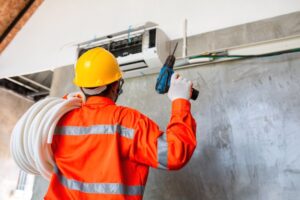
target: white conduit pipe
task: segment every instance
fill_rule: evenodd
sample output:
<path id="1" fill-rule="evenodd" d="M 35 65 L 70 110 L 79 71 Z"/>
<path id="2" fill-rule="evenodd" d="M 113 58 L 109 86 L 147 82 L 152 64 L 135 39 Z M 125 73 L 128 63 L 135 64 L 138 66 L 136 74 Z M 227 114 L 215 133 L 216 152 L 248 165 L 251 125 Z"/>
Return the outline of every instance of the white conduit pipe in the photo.
<path id="1" fill-rule="evenodd" d="M 11 138 L 10 148 L 13 158 L 18 166 L 24 171 L 31 174 L 42 175 L 45 179 L 50 180 L 55 163 L 53 157 L 51 146 L 53 136 L 56 125 L 59 120 L 63 115 L 72 110 L 81 107 L 83 101 L 85 101 L 83 93 L 73 93 L 68 95 L 67 99 L 51 97 L 46 98 L 36 103 L 26 111 L 17 123 L 13 130 Z"/>

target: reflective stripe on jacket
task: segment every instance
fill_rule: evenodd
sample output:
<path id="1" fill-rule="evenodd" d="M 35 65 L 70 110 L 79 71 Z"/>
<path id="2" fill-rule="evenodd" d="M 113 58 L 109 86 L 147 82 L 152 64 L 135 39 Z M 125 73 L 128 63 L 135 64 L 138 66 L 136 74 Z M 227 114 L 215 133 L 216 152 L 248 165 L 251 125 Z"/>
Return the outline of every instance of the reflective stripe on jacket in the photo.
<path id="1" fill-rule="evenodd" d="M 191 157 L 196 146 L 196 124 L 190 112 L 190 102 L 183 99 L 178 99 L 172 102 L 172 112 L 170 121 L 167 127 L 166 133 L 160 131 L 158 125 L 150 119 L 137 111 L 126 107 L 118 106 L 110 99 L 102 97 L 90 97 L 83 106 L 68 113 L 60 120 L 56 128 L 52 144 L 52 148 L 56 165 L 55 171 L 52 177 L 45 199 L 55 200 L 60 199 L 66 200 L 70 199 L 91 200 L 101 199 L 128 200 L 141 200 L 148 175 L 148 170 L 149 166 L 156 168 L 167 169 L 171 170 L 183 167 Z"/>

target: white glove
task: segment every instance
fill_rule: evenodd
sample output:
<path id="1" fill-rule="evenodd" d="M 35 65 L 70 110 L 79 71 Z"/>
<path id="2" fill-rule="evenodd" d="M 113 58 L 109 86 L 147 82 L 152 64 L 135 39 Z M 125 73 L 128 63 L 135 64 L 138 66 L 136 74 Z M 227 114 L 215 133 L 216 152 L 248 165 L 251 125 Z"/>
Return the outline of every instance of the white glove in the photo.
<path id="1" fill-rule="evenodd" d="M 174 73 L 171 78 L 170 89 L 169 87 L 168 96 L 171 101 L 181 98 L 188 100 L 190 99 L 191 95 L 192 82 L 184 78 L 180 77 L 178 73 Z"/>

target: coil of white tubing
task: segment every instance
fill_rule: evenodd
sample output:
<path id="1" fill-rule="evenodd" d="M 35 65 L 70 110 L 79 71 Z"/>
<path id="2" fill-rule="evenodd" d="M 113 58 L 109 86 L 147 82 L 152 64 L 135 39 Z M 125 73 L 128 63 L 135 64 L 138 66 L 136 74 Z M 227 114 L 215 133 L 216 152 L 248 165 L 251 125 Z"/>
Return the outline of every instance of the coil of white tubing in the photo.
<path id="1" fill-rule="evenodd" d="M 54 163 L 51 147 L 52 139 L 55 129 L 57 123 L 62 116 L 68 112 L 81 106 L 83 101 L 85 101 L 84 96 L 80 93 L 72 93 L 67 96 L 67 99 L 51 97 L 46 98 L 36 103 L 26 111 L 16 124 L 12 132 L 10 148 L 13 158 L 18 166 L 25 172 L 37 175 L 41 175 L 46 179 L 50 180 L 55 162 Z"/>
<path id="2" fill-rule="evenodd" d="M 13 129 L 11 141 L 11 151 L 14 159 L 19 167 L 23 170 L 28 173 L 38 174 L 38 170 L 37 172 L 34 167 L 34 163 L 27 160 L 25 153 L 23 141 L 24 133 L 24 128 L 28 119 L 31 118 L 32 114 L 38 112 L 44 105 L 53 100 L 55 99 L 53 98 L 47 98 L 35 104 L 31 107 L 29 109 L 20 119 L 17 123 L 14 129 Z"/>

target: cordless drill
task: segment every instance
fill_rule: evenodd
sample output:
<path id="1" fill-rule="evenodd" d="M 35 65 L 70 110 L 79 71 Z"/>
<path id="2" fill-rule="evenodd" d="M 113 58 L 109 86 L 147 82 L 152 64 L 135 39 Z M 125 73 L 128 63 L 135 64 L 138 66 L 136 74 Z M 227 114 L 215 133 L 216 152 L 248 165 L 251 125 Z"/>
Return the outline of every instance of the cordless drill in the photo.
<path id="1" fill-rule="evenodd" d="M 174 54 L 177 48 L 178 43 L 176 43 L 176 45 L 172 54 L 168 56 L 158 76 L 155 88 L 158 93 L 161 94 L 167 93 L 169 89 L 170 85 L 171 77 L 174 72 L 173 68 L 175 63 L 176 58 L 175 58 Z M 192 87 L 192 91 L 191 98 L 192 100 L 196 100 L 199 94 L 199 91 L 193 88 Z"/>

